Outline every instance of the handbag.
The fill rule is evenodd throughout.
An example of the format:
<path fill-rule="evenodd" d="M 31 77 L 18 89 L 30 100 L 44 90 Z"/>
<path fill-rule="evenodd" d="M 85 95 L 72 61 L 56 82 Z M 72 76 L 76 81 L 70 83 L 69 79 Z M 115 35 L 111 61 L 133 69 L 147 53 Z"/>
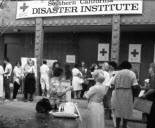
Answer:
<path fill-rule="evenodd" d="M 151 109 L 153 102 L 148 100 L 136 97 L 135 99 L 133 108 L 136 110 L 138 110 L 144 113 L 150 114 Z"/>

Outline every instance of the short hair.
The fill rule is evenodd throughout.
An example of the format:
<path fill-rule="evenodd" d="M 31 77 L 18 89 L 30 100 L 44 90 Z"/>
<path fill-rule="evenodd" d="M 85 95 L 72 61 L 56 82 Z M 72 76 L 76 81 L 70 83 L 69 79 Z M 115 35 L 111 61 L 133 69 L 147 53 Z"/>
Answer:
<path fill-rule="evenodd" d="M 47 64 L 47 61 L 45 60 L 43 60 L 43 64 Z"/>
<path fill-rule="evenodd" d="M 99 70 L 95 70 L 92 75 L 96 82 L 103 83 L 105 79 L 104 72 L 102 70 L 98 69 Z"/>
<path fill-rule="evenodd" d="M 5 56 L 4 61 L 10 62 L 8 57 L 6 57 Z"/>
<path fill-rule="evenodd" d="M 17 67 L 17 64 L 20 64 L 21 67 L 21 61 L 17 61 L 16 64 Z"/>
<path fill-rule="evenodd" d="M 109 61 L 111 62 L 107 63 L 115 69 L 117 69 L 117 63 L 114 61 Z"/>
<path fill-rule="evenodd" d="M 80 66 L 80 65 L 76 63 L 74 66 L 75 68 L 79 68 Z"/>
<path fill-rule="evenodd" d="M 60 77 L 63 73 L 63 69 L 61 68 L 55 68 L 53 72 L 53 76 L 56 77 Z"/>
<path fill-rule="evenodd" d="M 131 63 L 127 61 L 123 61 L 120 65 L 119 68 L 122 69 L 131 69 L 132 67 Z"/>

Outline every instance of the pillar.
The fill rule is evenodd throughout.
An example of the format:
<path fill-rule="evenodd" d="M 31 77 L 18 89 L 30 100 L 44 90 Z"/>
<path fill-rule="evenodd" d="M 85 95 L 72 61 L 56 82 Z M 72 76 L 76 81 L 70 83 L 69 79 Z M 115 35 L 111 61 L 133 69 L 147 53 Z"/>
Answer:
<path fill-rule="evenodd" d="M 111 58 L 110 59 L 111 61 L 115 61 L 115 62 L 119 63 L 119 57 L 120 43 L 120 15 L 113 15 L 112 20 L 112 35 L 111 50 Z"/>
<path fill-rule="evenodd" d="M 35 57 L 37 60 L 37 74 L 36 89 L 36 94 L 39 95 L 40 91 L 40 83 L 39 85 L 40 81 L 39 79 L 40 75 L 40 72 L 39 74 L 40 67 L 42 63 L 43 53 L 43 48 L 44 34 L 43 26 L 43 22 L 42 18 L 36 18 L 36 22 L 35 37 L 35 52 L 34 50 L 35 54 L 34 52 Z"/>

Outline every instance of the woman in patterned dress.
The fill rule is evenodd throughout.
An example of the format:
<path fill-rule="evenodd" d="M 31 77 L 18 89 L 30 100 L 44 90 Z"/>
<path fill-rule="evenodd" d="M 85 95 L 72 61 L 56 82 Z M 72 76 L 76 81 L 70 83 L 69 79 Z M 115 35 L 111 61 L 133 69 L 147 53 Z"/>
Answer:
<path fill-rule="evenodd" d="M 89 89 L 88 92 L 86 92 L 84 96 L 87 98 L 89 103 L 88 104 L 88 120 L 87 124 L 88 124 L 87 128 L 105 128 L 104 117 L 104 112 L 103 99 L 106 93 L 106 87 L 103 83 L 105 79 L 104 74 L 101 70 L 96 70 L 95 72 L 94 70 L 93 76 L 96 82 L 96 84 Z"/>
<path fill-rule="evenodd" d="M 127 119 L 130 119 L 132 115 L 133 107 L 133 99 L 132 86 L 134 86 L 138 85 L 135 73 L 129 69 L 133 68 L 132 67 L 130 63 L 126 61 L 124 61 L 120 66 L 120 68 L 121 70 L 117 72 L 114 79 L 112 83 L 113 86 L 114 84 L 114 90 L 112 94 L 112 100 L 111 98 L 112 103 L 112 107 L 114 114 L 116 117 L 116 128 L 119 128 L 120 126 L 120 122 L 122 118 L 123 120 L 123 128 L 127 128 Z"/>

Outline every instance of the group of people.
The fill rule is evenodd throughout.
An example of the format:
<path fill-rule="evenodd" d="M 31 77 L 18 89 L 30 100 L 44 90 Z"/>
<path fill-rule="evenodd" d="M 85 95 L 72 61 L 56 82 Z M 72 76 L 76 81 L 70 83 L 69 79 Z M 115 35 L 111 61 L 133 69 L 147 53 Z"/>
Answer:
<path fill-rule="evenodd" d="M 71 90 L 73 93 L 73 97 L 76 99 L 82 97 L 88 99 L 88 112 L 89 128 L 105 128 L 104 117 L 104 107 L 109 108 L 109 113 L 114 123 L 114 127 L 119 128 L 122 120 L 123 124 L 123 128 L 127 128 L 127 120 L 132 118 L 133 107 L 134 101 L 134 97 L 139 95 L 134 93 L 136 88 L 139 87 L 138 80 L 136 74 L 132 69 L 132 65 L 127 61 L 122 62 L 119 66 L 114 62 L 106 62 L 100 65 L 94 64 L 88 69 L 83 61 L 81 65 L 75 64 L 73 68 L 67 65 L 63 68 L 61 67 L 59 62 L 55 62 L 52 68 L 48 67 L 47 63 L 48 62 L 44 61 L 40 68 L 40 82 L 41 86 L 42 96 L 48 98 L 53 105 L 54 109 L 57 110 L 61 102 L 71 101 Z M 5 58 L 4 61 L 5 66 L 0 66 L 0 98 L 3 99 L 5 93 L 5 101 L 11 100 L 10 93 L 10 88 L 11 76 L 13 73 L 13 86 L 14 84 L 13 92 L 13 96 L 12 98 L 15 102 L 18 91 L 21 86 L 22 80 L 24 84 L 23 91 L 24 97 L 24 101 L 33 101 L 33 96 L 35 92 L 36 78 L 36 70 L 33 59 L 28 59 L 26 64 L 23 69 L 20 62 L 17 62 L 16 66 L 13 68 L 8 58 Z M 148 76 L 150 83 L 142 97 L 153 102 L 150 114 L 148 114 L 147 128 L 152 128 L 155 126 L 154 121 L 155 123 L 155 64 L 151 63 L 149 69 Z"/>
<path fill-rule="evenodd" d="M 30 100 L 28 101 L 33 101 L 33 95 L 35 91 L 35 82 L 36 84 L 35 75 L 35 70 L 36 70 L 34 65 L 34 61 L 32 59 L 28 59 L 26 64 L 23 69 L 21 66 L 21 62 L 19 60 L 14 67 L 14 69 L 10 62 L 8 58 L 5 58 L 4 61 L 4 67 L 2 63 L 0 66 L 0 94 L 1 102 L 7 102 L 13 99 L 13 101 L 17 101 L 17 97 L 16 99 L 19 90 L 21 87 L 23 81 L 24 83 L 24 87 L 21 89 L 23 89 L 24 97 L 24 101 Z M 11 90 L 10 86 L 12 82 L 13 84 L 13 95 L 12 97 L 10 89 Z"/>
<path fill-rule="evenodd" d="M 104 110 L 105 103 L 111 108 L 112 112 L 111 112 L 115 128 L 120 128 L 121 121 L 123 126 L 123 128 L 127 128 L 127 123 L 128 119 L 132 119 L 133 112 L 134 98 L 136 95 L 137 97 L 139 93 L 140 92 L 136 90 L 140 88 L 140 87 L 138 83 L 138 78 L 136 77 L 136 73 L 133 71 L 132 66 L 128 61 L 123 61 L 119 66 L 114 62 L 105 63 L 101 69 L 96 69 L 92 74 L 93 77 L 95 81 L 95 85 L 89 88 L 89 89 L 84 95 L 85 98 L 88 99 L 88 121 L 89 119 L 88 127 L 91 128 L 103 128 L 105 127 L 104 118 L 105 113 L 104 112 L 105 108 Z M 147 86 L 145 93 L 140 97 L 153 102 L 153 104 L 151 108 L 151 112 L 147 115 L 147 128 L 151 128 L 155 127 L 155 63 L 151 63 L 149 69 L 148 74 L 150 82 L 149 81 L 149 86 Z M 110 78 L 106 77 L 109 75 L 106 73 L 109 73 Z M 107 83 L 106 79 L 109 79 Z"/>

